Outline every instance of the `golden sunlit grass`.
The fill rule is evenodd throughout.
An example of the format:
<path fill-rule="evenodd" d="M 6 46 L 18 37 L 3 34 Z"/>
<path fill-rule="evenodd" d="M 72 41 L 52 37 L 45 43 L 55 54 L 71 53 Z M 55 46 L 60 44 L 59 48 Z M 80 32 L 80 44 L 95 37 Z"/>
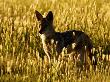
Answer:
<path fill-rule="evenodd" d="M 0 3 L 0 81 L 3 82 L 20 82 L 18 81 L 27 82 L 46 82 L 50 81 L 55 82 L 80 82 L 80 81 L 84 82 L 88 81 L 93 82 L 109 82 L 110 80 L 110 68 L 109 70 L 110 60 L 108 56 L 104 54 L 110 54 L 110 5 L 110 1 L 108 0 L 1 0 Z M 38 23 L 35 16 L 35 10 L 37 10 L 45 16 L 50 9 L 53 12 L 54 16 L 54 20 L 55 30 L 60 32 L 72 29 L 79 30 L 86 32 L 92 40 L 94 45 L 95 51 L 97 52 L 98 60 L 97 70 L 95 71 L 92 70 L 88 71 L 83 71 L 80 73 L 77 72 L 78 69 L 73 62 L 74 61 L 67 60 L 60 62 L 54 62 L 53 58 L 51 61 L 51 65 L 47 65 L 46 60 L 45 56 L 44 58 L 45 53 L 43 51 L 41 40 L 38 34 Z M 43 58 L 44 60 L 46 62 L 43 62 Z M 53 54 L 54 56 L 54 51 Z"/>

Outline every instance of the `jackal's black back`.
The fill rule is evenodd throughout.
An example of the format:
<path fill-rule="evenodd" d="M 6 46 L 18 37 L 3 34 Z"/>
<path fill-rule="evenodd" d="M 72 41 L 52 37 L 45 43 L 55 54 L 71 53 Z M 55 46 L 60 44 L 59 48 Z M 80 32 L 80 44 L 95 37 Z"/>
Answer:
<path fill-rule="evenodd" d="M 64 47 L 67 47 L 68 45 L 72 45 L 71 44 L 76 42 L 77 41 L 78 42 L 78 46 L 79 48 L 85 45 L 90 48 L 92 48 L 92 45 L 90 41 L 89 43 L 90 39 L 88 36 L 88 35 L 81 31 L 73 30 L 69 30 L 71 31 L 62 32 L 61 35 L 63 37 L 64 43 Z M 86 41 L 82 39 L 81 35 L 83 35 L 85 39 L 86 37 L 88 39 L 87 43 Z M 82 40 L 80 40 L 81 37 Z M 79 39 L 79 41 L 76 40 Z M 84 44 L 84 42 L 85 42 L 85 43 Z"/>

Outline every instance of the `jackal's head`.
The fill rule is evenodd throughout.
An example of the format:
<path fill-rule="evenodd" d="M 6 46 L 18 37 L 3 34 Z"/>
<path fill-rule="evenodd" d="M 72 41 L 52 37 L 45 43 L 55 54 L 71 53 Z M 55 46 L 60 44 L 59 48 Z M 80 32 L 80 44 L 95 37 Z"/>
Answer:
<path fill-rule="evenodd" d="M 46 36 L 47 37 L 51 36 L 54 32 L 53 23 L 53 14 L 50 10 L 48 13 L 46 17 L 45 18 L 37 11 L 35 11 L 36 16 L 38 20 L 40 23 L 39 27 L 40 25 L 39 29 L 40 28 L 39 32 L 42 36 L 42 34 Z"/>

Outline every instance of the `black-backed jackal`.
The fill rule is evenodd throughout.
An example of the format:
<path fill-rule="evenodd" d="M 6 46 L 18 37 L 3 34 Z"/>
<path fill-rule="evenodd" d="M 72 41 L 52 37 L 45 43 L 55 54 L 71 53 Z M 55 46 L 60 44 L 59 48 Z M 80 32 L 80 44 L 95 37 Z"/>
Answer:
<path fill-rule="evenodd" d="M 93 52 L 91 52 L 93 47 L 92 42 L 88 36 L 88 35 L 81 31 L 73 30 L 71 30 L 63 32 L 57 32 L 54 30 L 53 21 L 53 15 L 52 11 L 49 11 L 46 17 L 45 18 L 37 11 L 35 11 L 36 16 L 38 20 L 40 23 L 40 29 L 39 33 L 40 33 L 43 45 L 43 48 L 49 61 L 50 61 L 52 54 L 50 52 L 52 47 L 49 47 L 52 45 L 51 42 L 53 39 L 53 44 L 57 45 L 55 47 L 55 48 L 57 55 L 56 57 L 58 58 L 61 53 L 64 47 L 65 48 L 67 49 L 67 53 L 72 53 L 74 51 L 78 53 L 79 54 L 79 58 L 81 62 L 81 63 L 85 63 L 84 62 L 86 55 L 85 55 L 86 53 L 88 57 L 93 65 L 96 65 L 97 63 L 96 56 L 91 53 Z M 73 46 L 74 44 L 74 48 Z"/>

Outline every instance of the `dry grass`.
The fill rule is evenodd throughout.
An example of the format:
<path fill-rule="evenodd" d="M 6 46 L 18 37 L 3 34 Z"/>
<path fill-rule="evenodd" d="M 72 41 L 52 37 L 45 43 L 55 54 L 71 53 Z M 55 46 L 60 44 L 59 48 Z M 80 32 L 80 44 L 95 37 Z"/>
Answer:
<path fill-rule="evenodd" d="M 0 76 L 0 81 L 3 82 L 20 82 L 18 81 L 27 82 L 46 82 L 50 81 L 55 82 L 87 82 L 85 81 L 94 82 L 109 82 L 110 80 L 110 63 L 109 59 L 104 60 L 103 56 L 104 56 L 109 53 L 106 52 L 110 52 L 110 1 L 108 0 L 45 0 L 14 0 L 4 0 L 0 1 Z M 51 65 L 47 65 L 46 62 L 43 62 L 43 57 L 45 61 L 45 59 L 41 41 L 38 34 L 38 23 L 36 20 L 34 11 L 37 10 L 43 14 L 44 16 L 50 9 L 54 14 L 54 18 L 55 30 L 58 31 L 63 31 L 71 29 L 80 30 L 84 31 L 85 32 L 89 35 L 93 42 L 95 49 L 96 52 L 97 50 L 98 61 L 97 70 L 95 71 L 92 70 L 88 71 L 83 71 L 80 73 L 77 72 L 78 69 L 73 62 L 68 60 L 68 62 L 64 61 L 63 62 L 59 62 L 61 66 L 58 66 L 58 63 L 51 60 Z"/>

